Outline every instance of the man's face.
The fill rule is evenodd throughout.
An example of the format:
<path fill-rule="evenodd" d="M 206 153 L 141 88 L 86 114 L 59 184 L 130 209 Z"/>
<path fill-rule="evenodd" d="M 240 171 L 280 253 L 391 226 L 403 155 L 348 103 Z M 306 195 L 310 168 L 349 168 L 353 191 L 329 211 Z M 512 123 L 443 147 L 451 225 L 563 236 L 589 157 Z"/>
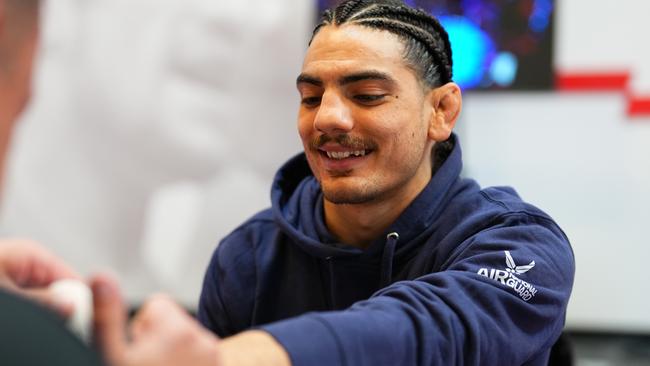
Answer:
<path fill-rule="evenodd" d="M 326 200 L 336 204 L 366 203 L 395 197 L 414 196 L 424 187 L 431 177 L 430 153 L 433 142 L 428 136 L 429 121 L 435 111 L 431 108 L 430 98 L 412 70 L 405 63 L 402 56 L 404 47 L 400 40 L 390 32 L 371 29 L 355 25 L 325 26 L 319 31 L 308 50 L 298 82 L 298 88 L 301 98 L 298 121 L 299 132 L 310 167 L 322 187 Z"/>

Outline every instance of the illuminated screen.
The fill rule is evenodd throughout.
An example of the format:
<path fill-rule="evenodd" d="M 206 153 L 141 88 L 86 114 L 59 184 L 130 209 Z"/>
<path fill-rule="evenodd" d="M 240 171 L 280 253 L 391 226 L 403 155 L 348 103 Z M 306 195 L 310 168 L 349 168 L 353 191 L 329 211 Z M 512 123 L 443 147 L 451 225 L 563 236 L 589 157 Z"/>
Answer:
<path fill-rule="evenodd" d="M 553 88 L 552 49 L 554 4 L 552 0 L 405 0 L 406 4 L 423 9 L 438 18 L 448 32 L 452 43 L 454 81 L 466 90 L 547 90 Z M 319 13 L 338 4 L 341 0 L 318 0 Z"/>

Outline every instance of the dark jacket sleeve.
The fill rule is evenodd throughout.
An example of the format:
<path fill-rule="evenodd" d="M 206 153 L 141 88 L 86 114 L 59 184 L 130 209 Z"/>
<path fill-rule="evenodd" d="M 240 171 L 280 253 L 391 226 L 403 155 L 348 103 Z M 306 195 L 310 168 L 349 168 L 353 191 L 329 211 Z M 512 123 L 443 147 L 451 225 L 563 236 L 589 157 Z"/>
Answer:
<path fill-rule="evenodd" d="M 256 283 L 255 277 L 256 271 L 254 260 L 254 255 L 250 254 L 252 250 L 251 241 L 244 230 L 238 229 L 225 238 L 218 246 L 214 253 L 205 274 L 199 302 L 197 317 L 200 323 L 220 337 L 226 337 L 248 328 L 250 320 L 244 316 L 252 312 L 253 298 L 247 298 L 246 294 L 251 294 L 255 291 L 243 291 Z M 228 298 L 228 307 L 222 294 L 239 294 L 239 296 Z M 230 312 L 229 309 L 237 309 L 237 312 Z"/>
<path fill-rule="evenodd" d="M 545 362 L 549 349 L 561 332 L 574 275 L 574 258 L 567 239 L 558 227 L 549 220 L 520 215 L 512 226 L 504 225 L 483 230 L 465 240 L 448 254 L 440 270 L 413 280 L 397 282 L 379 291 L 370 298 L 342 311 L 312 313 L 263 326 L 287 349 L 294 366 L 305 365 L 524 365 Z"/>
<path fill-rule="evenodd" d="M 221 272 L 219 265 L 219 250 L 220 246 L 218 246 L 213 255 L 205 274 L 198 307 L 197 318 L 202 325 L 216 334 L 221 337 L 225 337 L 231 333 L 229 325 L 228 316 L 222 301 L 221 293 L 218 284 L 218 277 Z"/>

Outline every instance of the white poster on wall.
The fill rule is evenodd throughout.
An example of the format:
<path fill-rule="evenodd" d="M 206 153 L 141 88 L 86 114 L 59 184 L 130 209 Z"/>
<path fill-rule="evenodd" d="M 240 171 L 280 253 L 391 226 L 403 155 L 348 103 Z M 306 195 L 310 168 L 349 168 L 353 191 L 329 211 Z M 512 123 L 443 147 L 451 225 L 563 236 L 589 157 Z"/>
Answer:
<path fill-rule="evenodd" d="M 84 274 L 110 267 L 119 277 L 129 300 L 136 304 L 153 291 L 166 290 L 190 307 L 196 306 L 204 268 L 220 238 L 257 211 L 269 205 L 270 184 L 274 171 L 282 162 L 302 148 L 294 128 L 298 101 L 295 84 L 313 21 L 312 3 L 300 0 L 254 0 L 242 1 L 178 0 L 60 0 L 48 2 L 44 14 L 43 37 L 37 67 L 35 94 L 29 110 L 19 125 L 11 153 L 0 228 L 4 234 L 31 237 L 43 243 Z"/>

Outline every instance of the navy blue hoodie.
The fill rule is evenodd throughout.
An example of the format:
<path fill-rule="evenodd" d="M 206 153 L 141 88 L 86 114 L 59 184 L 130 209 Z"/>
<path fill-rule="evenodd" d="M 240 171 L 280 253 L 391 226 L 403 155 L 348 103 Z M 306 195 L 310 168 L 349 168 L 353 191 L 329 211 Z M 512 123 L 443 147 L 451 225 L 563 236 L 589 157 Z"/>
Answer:
<path fill-rule="evenodd" d="M 250 328 L 266 330 L 288 351 L 293 365 L 546 365 L 551 347 L 563 329 L 566 308 L 574 278 L 574 259 L 567 237 L 548 215 L 531 205 L 523 202 L 512 188 L 481 188 L 473 180 L 461 178 L 461 149 L 454 135 L 455 148 L 425 188 L 390 227 L 365 250 L 341 243 L 328 231 L 324 221 L 323 196 L 303 154 L 294 157 L 278 171 L 272 189 L 272 207 L 257 214 L 224 239 L 216 249 L 206 274 L 199 306 L 199 320 L 222 338 Z"/>

